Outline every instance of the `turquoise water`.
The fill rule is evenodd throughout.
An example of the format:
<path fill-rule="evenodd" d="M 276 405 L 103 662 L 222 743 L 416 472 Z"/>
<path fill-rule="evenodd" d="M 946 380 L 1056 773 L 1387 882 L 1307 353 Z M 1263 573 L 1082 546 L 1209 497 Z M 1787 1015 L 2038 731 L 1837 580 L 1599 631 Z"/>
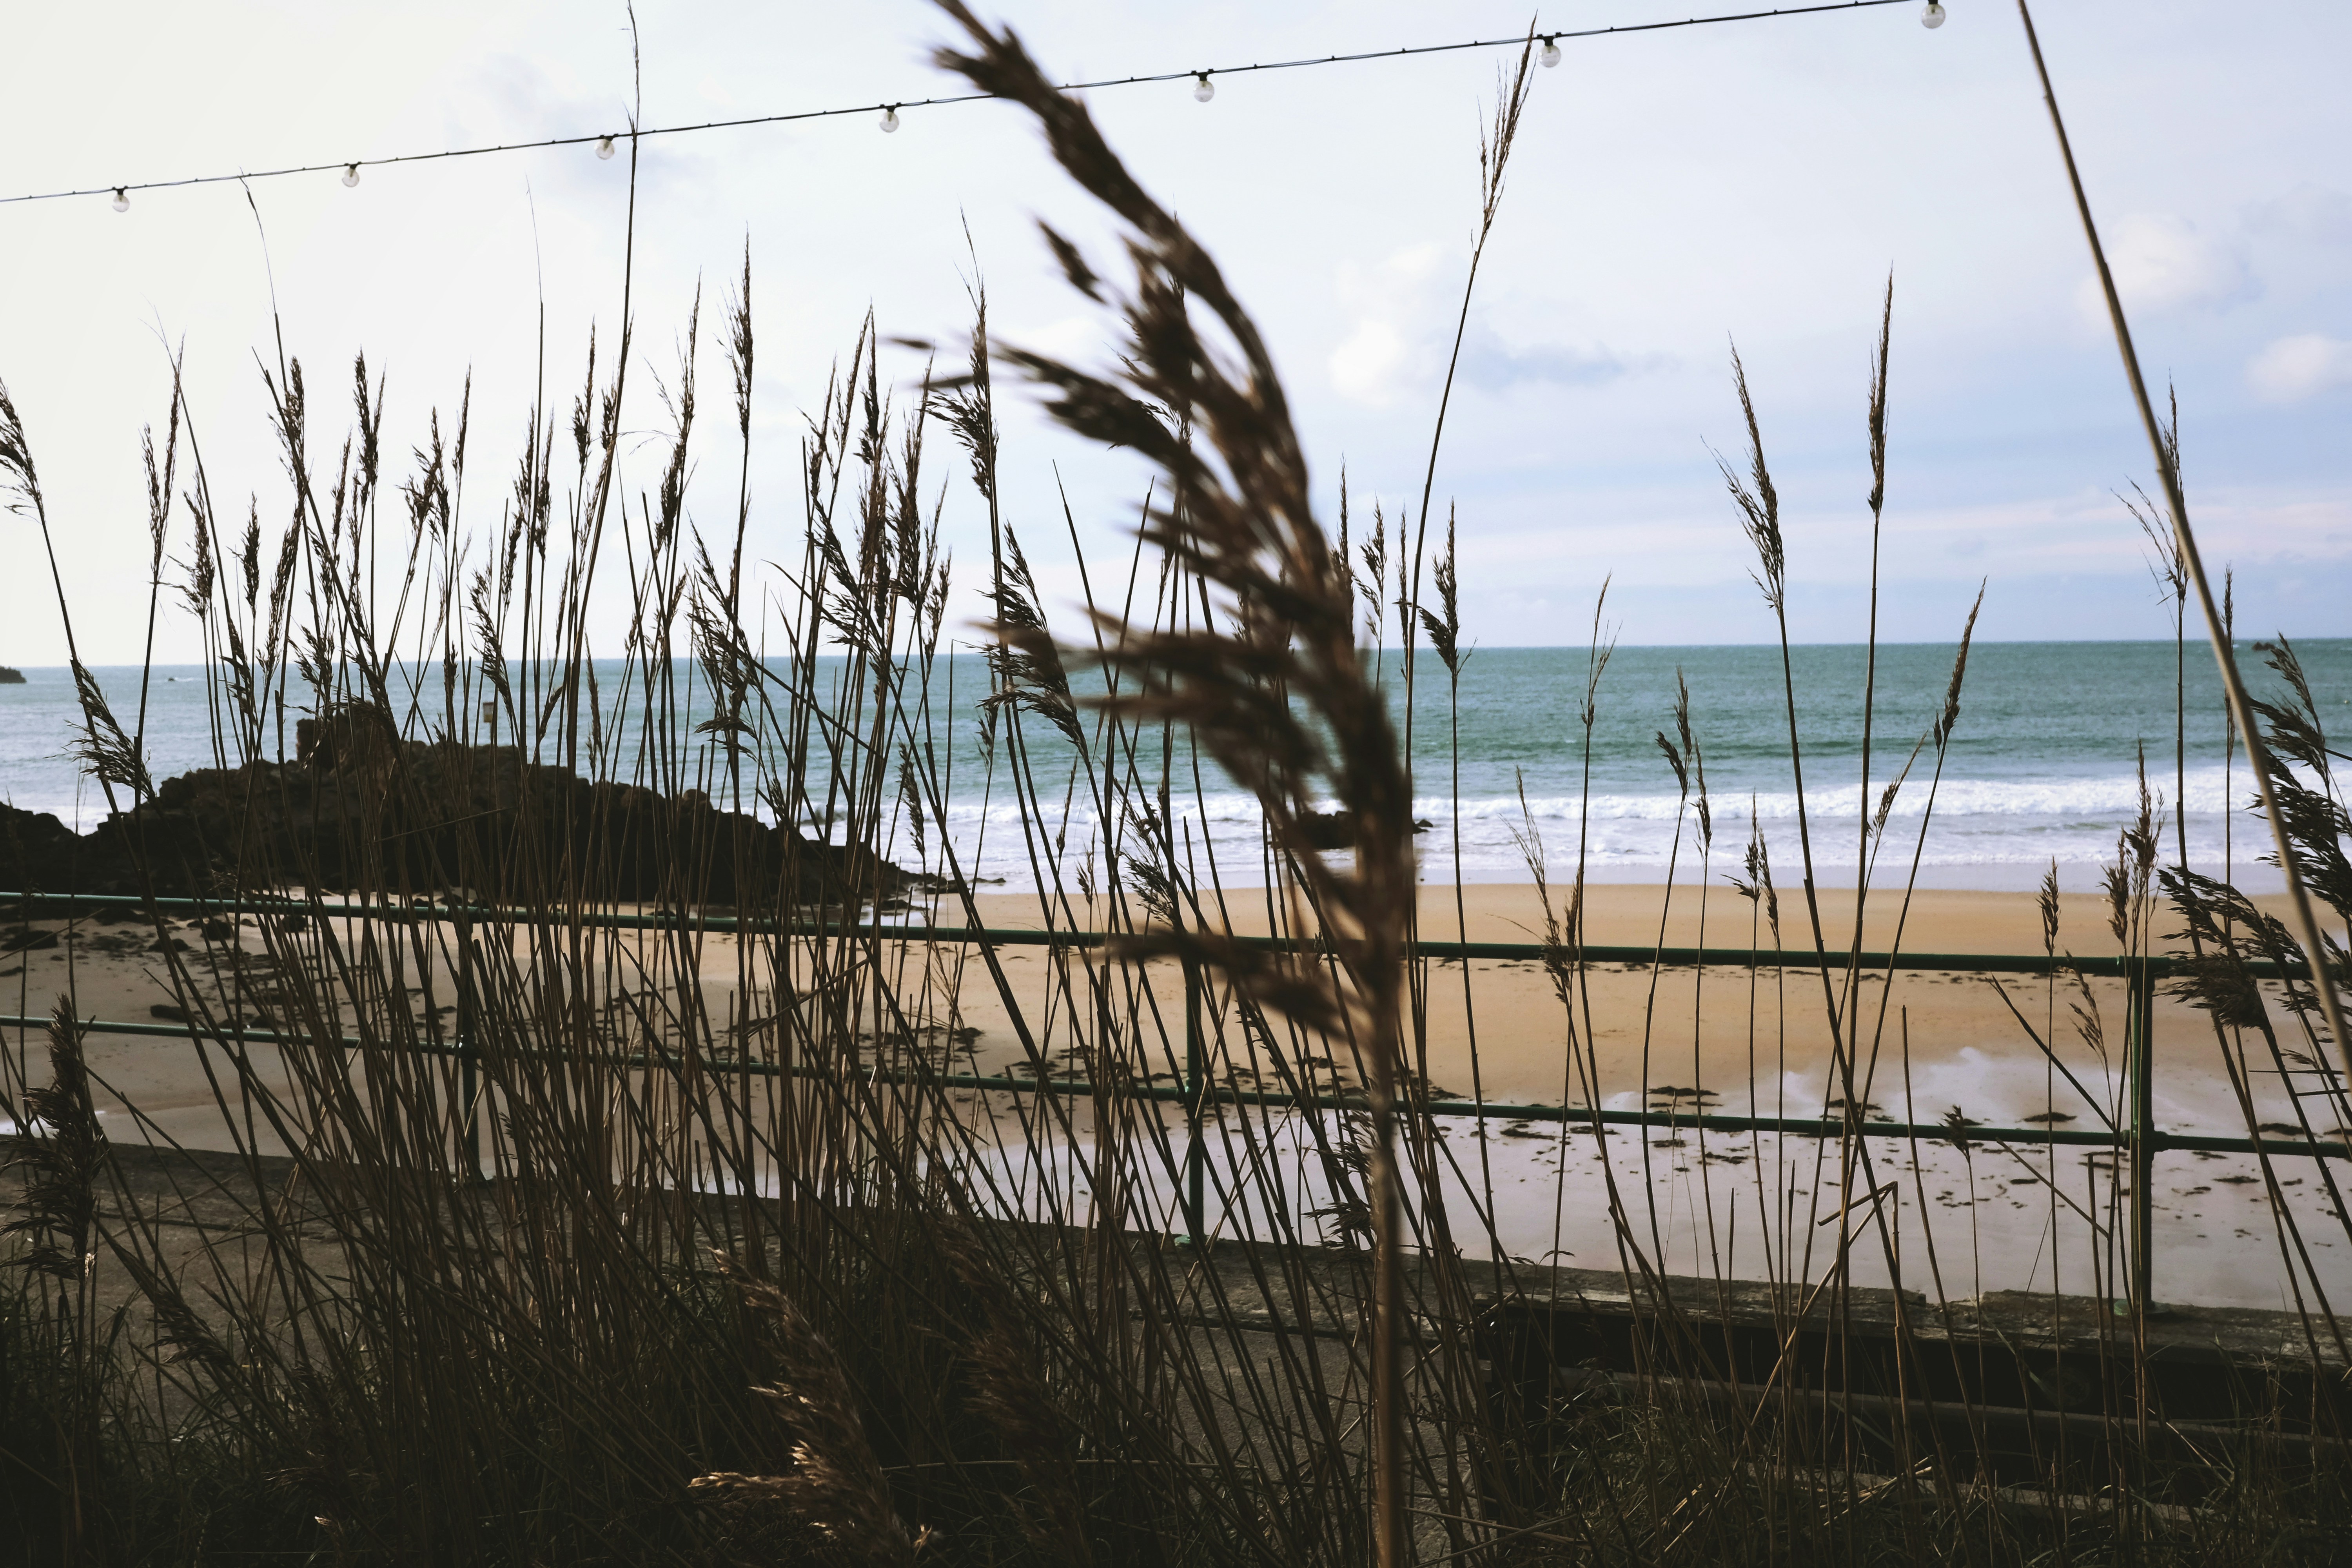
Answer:
<path fill-rule="evenodd" d="M 1600 680 L 1588 762 L 1580 715 L 1589 664 L 1583 649 L 1480 649 L 1465 663 L 1453 731 L 1442 668 L 1424 656 L 1412 725 L 1418 814 L 1433 825 L 1420 839 L 1426 876 L 1485 880 L 1524 879 L 1523 836 L 1531 825 L 1555 870 L 1583 860 L 1597 876 L 1639 879 L 1720 873 L 1736 867 L 1754 822 L 1787 879 L 1797 861 L 1797 798 L 1778 648 L 1745 647 L 1619 647 Z M 2086 885 L 2138 805 L 2137 754 L 2145 746 L 2150 786 L 2168 813 L 2182 805 L 2191 862 L 2218 867 L 2229 852 L 2242 884 L 2259 888 L 2276 874 L 2250 864 L 2263 828 L 2240 809 L 2225 847 L 2228 801 L 2252 795 L 2242 762 L 2225 773 L 2218 677 L 2210 654 L 2192 643 L 2185 659 L 2189 719 L 2184 763 L 2175 762 L 2175 649 L 2168 643 L 1983 643 L 1970 654 L 1958 722 L 1928 818 L 1932 752 L 1923 752 L 1895 800 L 1877 875 L 1900 874 L 1916 849 L 1929 885 L 2029 886 L 2053 858 L 2070 886 Z M 1873 806 L 1944 703 L 1954 648 L 1906 643 L 1879 647 L 1869 784 L 1863 785 L 1862 721 L 1865 650 L 1858 646 L 1801 646 L 1791 654 L 1813 856 L 1827 880 L 1853 879 L 1864 798 Z M 1029 873 L 1001 761 L 992 781 L 970 703 L 986 686 L 978 657 L 960 654 L 934 672 L 936 736 L 950 783 L 947 824 L 963 868 L 1022 885 Z M 67 755 L 78 717 L 66 670 L 32 668 L 24 686 L 0 687 L 0 797 L 87 827 L 105 814 L 104 797 Z M 210 720 L 200 667 L 156 668 L 147 685 L 146 746 L 158 778 L 212 762 Z M 1196 797 L 1182 752 L 1178 752 L 1180 812 L 1231 881 L 1253 881 L 1257 862 L 1255 805 L 1210 773 Z M 1653 736 L 1672 729 L 1676 670 L 1686 679 L 1715 832 L 1710 853 Z M 2296 645 L 2327 719 L 2352 731 L 2352 638 Z M 598 667 L 620 776 L 638 776 L 635 709 L 618 663 Z M 1042 721 L 1025 728 L 1040 786 L 1060 815 L 1073 749 Z M 139 710 L 140 670 L 120 667 L 97 672 L 127 729 Z M 1100 831 L 1081 787 L 1055 827 L 1075 852 Z M 2259 697 L 2280 688 L 2249 645 L 2240 656 Z M 701 715 L 682 698 L 681 730 Z M 1400 689 L 1393 653 L 1382 673 Z"/>

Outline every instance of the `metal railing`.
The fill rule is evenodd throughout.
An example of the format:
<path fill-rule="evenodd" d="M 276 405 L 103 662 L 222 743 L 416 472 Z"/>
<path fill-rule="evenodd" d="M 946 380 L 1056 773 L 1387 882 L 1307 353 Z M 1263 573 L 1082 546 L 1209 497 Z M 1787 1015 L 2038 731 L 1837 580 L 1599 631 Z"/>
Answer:
<path fill-rule="evenodd" d="M 2158 1153 L 2178 1152 L 2352 1159 L 2352 1143 L 2286 1137 L 2241 1137 L 2169 1132 L 2154 1126 L 2153 1011 L 2157 987 L 2176 967 L 2167 957 L 2089 957 L 1582 945 L 1569 952 L 1580 963 L 2040 975 L 2076 973 L 2126 982 L 2125 1125 L 2092 1130 L 2045 1125 L 2007 1128 L 1866 1120 L 1854 1109 L 1809 1119 L 1417 1097 L 1413 1108 L 1433 1117 L 1674 1128 L 1679 1130 L 2110 1148 L 2130 1156 L 2134 1280 L 2138 1300 L 2148 1300 L 2152 1244 L 2152 1164 Z M 0 891 L 0 906 L 82 911 L 138 910 L 155 916 L 299 915 L 317 920 L 457 924 L 466 929 L 460 965 L 471 960 L 470 927 L 560 922 L 609 929 L 789 936 L 835 935 L 890 941 L 1096 949 L 1116 939 L 1105 932 L 877 922 L 797 922 L 686 911 L 590 914 L 434 903 L 348 903 L 316 900 L 133 898 Z M 1198 965 L 1184 964 L 1186 1051 L 1182 1080 L 1168 1087 L 1146 1081 L 1103 1086 L 1038 1071 L 1034 1078 L 883 1069 L 864 1076 L 892 1084 L 1085 1098 L 1099 1094 L 1181 1105 L 1186 1112 L 1187 1149 L 1181 1196 L 1191 1237 L 1206 1236 L 1204 1117 L 1212 1105 L 1249 1105 L 1306 1110 L 1360 1110 L 1361 1096 L 1249 1089 L 1214 1081 L 1208 1069 Z M 79 1025 L 85 1034 L 232 1041 L 262 1046 L 331 1044 L 359 1049 L 367 1042 L 247 1027 L 88 1018 Z M 453 1039 L 419 1042 L 408 1048 L 457 1059 L 464 1114 L 462 1132 L 479 1169 L 476 1065 L 460 975 L 461 1005 Z M 1548 949 L 1532 943 L 1415 942 L 1406 945 L 1409 959 L 1547 963 Z M 740 1077 L 814 1077 L 823 1068 L 730 1058 L 704 1065 Z M 614 1065 L 641 1069 L 682 1065 L 685 1058 L 653 1050 L 614 1058 Z M 1320 944 L 1304 939 L 1244 937 L 1241 944 L 1267 951 L 1318 952 Z M 2275 963 L 2253 960 L 2246 967 L 2255 980 L 2286 978 Z M 41 1027 L 47 1018 L 0 1015 L 0 1028 Z"/>

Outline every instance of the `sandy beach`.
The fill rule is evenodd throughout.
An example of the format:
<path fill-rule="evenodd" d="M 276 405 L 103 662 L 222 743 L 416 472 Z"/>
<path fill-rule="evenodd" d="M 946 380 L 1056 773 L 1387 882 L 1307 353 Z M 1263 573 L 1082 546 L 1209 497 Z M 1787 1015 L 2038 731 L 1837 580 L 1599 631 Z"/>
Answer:
<path fill-rule="evenodd" d="M 2129 1176 L 2103 1148 L 1871 1138 L 1843 1169 L 1832 1141 L 1791 1134 L 1613 1126 L 1596 1142 L 1588 1127 L 1504 1114 L 1439 1119 L 1436 1171 L 1457 1236 L 1486 1220 L 1517 1255 L 1614 1268 L 1639 1254 L 1669 1273 L 1817 1279 L 1843 1229 L 1854 1245 L 1852 1278 L 1959 1298 L 1997 1289 L 2092 1289 L 2115 1267 Z M 1864 986 L 1855 1071 L 1871 1118 L 1935 1122 L 1953 1111 L 1989 1128 L 2054 1123 L 2092 1130 L 2116 1110 L 2125 1000 L 2119 981 L 2088 982 L 2107 1048 L 2088 1045 L 2073 1012 L 2083 993 L 2033 977 L 2001 976 L 2008 1000 L 1980 975 L 1927 970 Z M 1591 968 L 1576 1007 L 1591 1016 L 1599 1104 L 1612 1110 L 1685 1107 L 1809 1119 L 1836 1099 L 1819 971 L 1665 968 L 1615 963 Z M 2157 1158 L 2153 1213 L 2160 1299 L 2272 1308 L 2292 1305 L 2279 1229 L 2290 1218 L 2330 1291 L 2352 1290 L 2352 1243 L 2319 1162 L 2275 1161 L 2275 1195 L 2252 1156 L 2175 1151 Z M 1471 962 L 1465 1011 L 1459 967 L 1433 967 L 1425 1012 L 1428 1072 L 1434 1088 L 1532 1106 L 1589 1103 L 1553 978 L 1536 962 Z M 2042 916 L 2032 893 L 1939 889 L 1865 903 L 1863 951 L 1900 944 L 1913 953 L 2040 953 Z M 1748 946 L 1754 907 L 1732 891 L 1635 886 L 1608 883 L 1587 889 L 1592 945 L 1701 945 Z M 2202 1013 L 2159 994 L 2155 1021 L 2157 1125 L 2168 1131 L 2243 1137 L 2247 1125 Z M 1528 942 L 1542 931 L 1542 905 L 1533 887 L 1486 884 L 1424 889 L 1421 916 L 1425 939 Z M 1253 1135 L 1231 1110 L 1209 1125 L 1213 1227 L 1264 1226 L 1266 1192 L 1246 1176 Z M 1296 1219 L 1328 1202 L 1299 1122 L 1272 1123 L 1262 1145 L 1295 1174 L 1287 1206 Z M 2117 952 L 2103 899 L 2063 896 L 2057 949 L 2090 957 Z M 975 1059 L 984 1071 L 1014 1066 L 993 994 L 966 978 L 963 1015 L 982 1028 Z M 1857 912 L 1852 890 L 1825 890 L 1819 900 L 1826 946 L 1848 947 Z M 1007 949 L 1003 967 L 1019 995 L 1042 997 L 1051 968 L 1039 950 Z M 982 921 L 1009 929 L 1041 925 L 1034 897 L 979 900 Z M 1082 1156 L 1033 1182 L 1035 1192 L 1078 1195 L 1062 1212 L 1087 1213 Z M 2253 1079 L 2257 1121 L 2284 1126 L 2295 1113 L 2277 1075 Z M 1228 1077 L 1272 1087 L 1265 1065 L 1216 1029 Z M 1782 942 L 1811 946 L 1802 893 L 1782 891 Z M 1267 929 L 1262 892 L 1252 908 L 1232 900 L 1234 930 Z M 2033 1041 L 2036 1033 L 2103 1109 L 2073 1089 Z M 1608 1211 L 1612 1183 L 1633 1221 L 1622 1232 Z M 1173 973 L 1156 978 L 1166 1008 L 1181 991 Z M 1173 1187 L 1151 1194 L 1174 1224 Z"/>
<path fill-rule="evenodd" d="M 1617 962 L 1589 964 L 1571 1020 L 1549 973 L 1533 959 L 1433 963 L 1421 1013 L 1424 1071 L 1433 1089 L 1507 1103 L 1589 1103 L 1632 1110 L 1657 1088 L 1699 1089 L 1717 1110 L 1811 1116 L 1831 1098 L 1828 1007 L 1819 969 L 1665 966 Z M 2084 1116 L 2091 1108 L 2051 1071 L 2033 1037 L 2046 1039 L 2084 1086 L 2098 1090 L 2111 1073 L 2073 1015 L 2083 991 L 2037 978 L 1913 970 L 1867 975 L 1851 1035 L 1868 1101 L 1888 1116 L 1934 1120 L 1954 1106 L 1982 1124 L 2012 1125 L 2033 1115 Z M 153 1023 L 176 1003 L 152 931 L 137 921 L 34 921 L 58 945 L 0 955 L 0 1012 L 41 1016 L 68 992 L 84 1019 Z M 1911 953 L 2039 953 L 2042 919 L 2032 894 L 1927 889 L 1909 900 L 1874 895 L 1864 910 L 1864 951 L 1882 951 L 1896 939 Z M 1627 885 L 1588 888 L 1586 922 L 1593 947 L 1774 945 L 1751 903 L 1733 891 Z M 2158 1121 L 2169 1131 L 2242 1133 L 2242 1119 L 2220 1074 L 2209 1025 L 2183 1002 L 2159 996 L 2157 1023 Z M 1540 941 L 1544 910 L 1533 887 L 1480 884 L 1454 888 L 1424 888 L 1420 928 L 1425 940 L 1518 942 Z M 979 1033 L 969 1047 L 971 1065 L 992 1074 L 1019 1066 L 1022 1051 L 993 980 L 952 942 L 935 959 L 931 1010 Z M 152 1114 L 211 1101 L 200 1068 L 166 1039 L 92 1037 L 92 1065 Z M 184 957 L 216 997 L 242 966 L 247 1019 L 261 1026 L 275 991 L 249 918 L 230 944 L 177 927 Z M 1005 981 L 1040 1035 L 1064 1027 L 1068 992 L 1085 986 L 1082 959 L 1060 981 L 1055 956 L 1041 946 L 1001 949 Z M 2103 957 L 2117 951 L 2103 900 L 2070 894 L 2061 899 L 2060 951 Z M 731 938 L 705 938 L 698 967 L 713 1013 L 725 1016 L 739 965 Z M 983 895 L 975 903 L 991 928 L 1034 931 L 1045 925 L 1034 896 Z M 1819 895 L 1824 942 L 1833 952 L 1852 943 L 1855 895 L 1835 889 Z M 2093 978 L 2087 984 L 2112 1057 L 2121 1045 L 2125 1001 L 2120 982 Z M 1270 929 L 1263 890 L 1240 889 L 1227 899 L 1232 930 L 1259 935 Z M 1227 1041 L 1223 1071 L 1272 1076 L 1213 1007 L 1211 1029 Z M 1780 941 L 1790 951 L 1811 947 L 1802 894 L 1783 892 Z M 1181 1011 L 1181 987 L 1173 963 L 1151 964 L 1153 994 L 1171 1018 Z M 416 1006 L 451 1010 L 451 998 L 422 994 L 434 977 L 419 973 Z M 1570 1050 L 1590 1022 L 1591 1059 L 1580 1064 Z M 2263 1096 L 2264 1117 L 2290 1115 L 2284 1096 Z M 932 920 L 961 924 L 954 900 L 941 900 Z"/>
<path fill-rule="evenodd" d="M 1811 1116 L 1838 1092 L 1826 1085 L 1832 1037 L 1820 970 L 1668 967 L 1622 962 L 1591 964 L 1577 1003 L 1578 1039 L 1589 1010 L 1602 1106 L 1635 1108 L 1646 1089 L 1668 1086 L 1710 1090 L 1719 1110 Z M 2007 1126 L 2035 1113 L 2087 1110 L 2049 1070 L 2026 1026 L 2051 1044 L 2087 1087 L 2105 1076 L 2070 1012 L 2081 991 L 2031 977 L 1911 970 L 1866 977 L 1854 1038 L 1870 1101 L 1898 1116 L 1907 1098 L 1931 1121 L 1955 1103 L 1979 1121 Z M 1427 1072 L 1433 1086 L 1504 1101 L 1580 1103 L 1585 1089 L 1569 1057 L 1570 1021 L 1551 977 L 1537 961 L 1470 960 L 1465 1006 L 1462 966 L 1452 959 L 1432 965 L 1425 1011 Z M 1914 954 L 2041 954 L 2042 914 L 2032 893 L 1929 889 L 1901 899 L 1874 894 L 1864 906 L 1863 951 L 1901 950 Z M 1585 892 L 1587 941 L 1594 947 L 1774 948 L 1754 905 L 1732 889 L 1631 885 L 1598 884 Z M 2160 1122 L 2174 1131 L 2243 1131 L 2217 1069 L 2210 1027 L 2191 1007 L 2160 995 L 2157 1026 Z M 1466 885 L 1423 890 L 1420 933 L 1430 942 L 1538 942 L 1544 930 L 1543 904 L 1533 886 Z M 2058 952 L 2089 957 L 2118 952 L 2103 899 L 2062 895 Z M 967 981 L 961 994 L 965 1017 L 982 1029 L 983 1065 L 993 1065 L 1009 1045 L 1003 1009 L 990 987 Z M 1819 893 L 1823 944 L 1833 952 L 1852 947 L 1856 912 L 1853 889 Z M 1034 930 L 1044 924 L 1035 897 L 998 894 L 975 900 L 991 927 Z M 1040 949 L 1008 949 L 1003 962 L 1017 994 L 1034 1007 L 1050 964 Z M 2088 982 L 2112 1051 L 2121 1046 L 2126 997 L 2119 981 Z M 1811 923 L 1801 891 L 1782 889 L 1780 947 L 1811 950 Z M 1261 935 L 1271 928 L 1262 889 L 1229 897 L 1230 930 Z M 1906 1037 L 1912 1091 L 1901 1088 Z"/>
<path fill-rule="evenodd" d="M 2065 1288 L 2080 1289 L 2101 1252 L 2091 1227 L 2119 1193 L 2102 1151 L 1872 1141 L 1866 1168 L 1842 1173 L 1819 1138 L 1615 1128 L 1597 1147 L 1588 1131 L 1503 1113 L 1442 1120 L 1440 1180 L 1457 1215 L 1486 1211 L 1513 1252 L 1615 1260 L 1621 1238 L 1606 1216 L 1600 1162 L 1646 1216 L 1640 1238 L 1662 1266 L 1691 1271 L 1801 1272 L 1855 1191 L 1881 1190 L 1897 1237 L 1947 1237 L 1937 1270 L 1948 1292 L 2050 1285 L 2053 1259 L 2074 1258 Z M 1433 1089 L 1496 1104 L 1675 1108 L 1814 1118 L 1838 1093 L 1819 971 L 1594 963 L 1579 990 L 1574 1036 L 1549 973 L 1533 960 L 1430 965 L 1420 1047 Z M 2049 1121 L 2095 1128 L 2115 1092 L 2125 1005 L 2119 982 L 2089 982 L 2107 1050 L 2088 1044 L 2073 1011 L 2081 992 L 2029 976 L 1985 977 L 1927 969 L 1871 978 L 1860 1001 L 1856 1084 L 1874 1118 L 1933 1121 L 1954 1110 L 1986 1127 Z M 2271 1196 L 2251 1156 L 2168 1154 L 2159 1162 L 2158 1231 L 2172 1290 L 2183 1299 L 2275 1306 L 2280 1299 Z M 84 1019 L 152 1023 L 175 1004 L 152 929 L 133 921 L 32 921 L 58 943 L 0 956 L 0 1011 L 39 1017 L 67 993 Z M 87 1050 L 114 1138 L 224 1149 L 230 1142 L 198 1052 L 181 1038 L 92 1035 Z M 1868 902 L 1863 944 L 1925 953 L 2032 953 L 2042 950 L 2041 914 L 2031 893 L 1934 890 Z M 1694 945 L 1770 947 L 1751 904 L 1730 890 L 1612 884 L 1588 889 L 1587 923 L 1594 946 Z M 960 942 L 909 946 L 902 989 L 966 1035 L 956 1065 L 992 1076 L 1032 1072 L 992 979 Z M 2162 997 L 2157 1014 L 2157 1123 L 2167 1130 L 2243 1136 L 2245 1126 L 2202 1014 Z M 1286 1206 L 1304 1216 L 1321 1200 L 1296 1114 L 1256 1111 L 1256 1157 L 1241 1112 L 1228 1110 L 1209 1123 L 1214 1225 L 1241 1227 L 1265 1200 L 1229 1173 L 1268 1152 L 1301 1172 Z M 1083 957 L 1063 965 L 1044 947 L 1004 946 L 1001 966 L 1055 1077 L 1087 1071 L 1068 1020 L 1088 986 Z M 1421 929 L 1427 941 L 1531 942 L 1542 932 L 1542 907 L 1532 887 L 1484 884 L 1423 889 Z M 231 931 L 177 931 L 209 998 L 241 973 L 247 1022 L 264 1025 L 277 988 L 259 930 L 247 919 Z M 1072 1218 L 1087 1211 L 1084 1152 L 1097 1132 L 1091 1111 L 1073 1107 L 1067 1157 L 1009 1136 L 1025 1198 Z M 2352 1257 L 2315 1163 L 2290 1159 L 2276 1173 L 2325 1273 L 2345 1274 Z M 1216 1078 L 1237 1087 L 1276 1089 L 1281 1077 L 1212 983 L 1203 1024 Z M 2063 897 L 2059 949 L 2102 956 L 2116 951 L 2102 900 Z M 714 1016 L 733 1016 L 740 959 L 732 939 L 708 937 L 696 967 Z M 1010 1136 L 1029 1126 L 1034 1095 L 961 1095 L 969 1112 Z M 1143 970 L 1171 1040 L 1181 1041 L 1182 984 L 1176 964 L 1156 961 Z M 976 900 L 987 926 L 1034 930 L 1045 924 L 1034 897 L 994 894 Z M 1853 893 L 1821 894 L 1824 942 L 1841 950 L 1853 934 Z M 447 975 L 429 966 L 409 976 L 418 1012 L 451 1009 Z M 1790 949 L 1811 946 L 1802 894 L 1783 891 L 1780 938 Z M 2286 1122 L 2294 1113 L 2275 1073 L 2254 1079 L 2259 1120 Z M 1261 933 L 1269 924 L 1262 890 L 1229 898 L 1233 929 Z M 1874 1241 L 1855 1277 L 1884 1281 L 1895 1274 Z M 659 984 L 660 960 L 614 987 L 615 993 Z M 2038 1033 L 2091 1098 L 2075 1091 L 2033 1042 Z M 1172 1080 L 1175 1058 L 1131 1069 Z M 1174 1187 L 1164 1182 L 1143 1203 L 1169 1210 Z M 40 1075 L 39 1037 L 26 1035 L 27 1066 Z M 1327 1083 L 1352 1079 L 1343 1059 L 1325 1069 Z M 1570 1052 L 1591 1018 L 1591 1057 Z M 260 1048 L 255 1065 L 270 1079 L 276 1053 Z"/>

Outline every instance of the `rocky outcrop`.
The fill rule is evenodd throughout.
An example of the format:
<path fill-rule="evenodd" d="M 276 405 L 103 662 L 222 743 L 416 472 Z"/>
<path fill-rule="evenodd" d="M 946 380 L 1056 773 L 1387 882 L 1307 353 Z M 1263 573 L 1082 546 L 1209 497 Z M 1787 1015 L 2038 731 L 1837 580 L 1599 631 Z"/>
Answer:
<path fill-rule="evenodd" d="M 822 844 L 803 834 L 717 807 L 696 789 L 671 795 L 635 785 L 583 780 L 566 768 L 531 763 L 519 748 L 407 742 L 366 718 L 340 715 L 302 724 L 297 762 L 195 771 L 163 782 L 152 799 L 80 836 L 53 817 L 0 805 L 0 887 L 57 892 L 189 896 L 291 887 L 404 895 L 452 892 L 493 902 L 584 900 L 734 905 L 751 909 L 863 901 L 896 896 L 909 885 L 907 875 L 866 848 Z"/>

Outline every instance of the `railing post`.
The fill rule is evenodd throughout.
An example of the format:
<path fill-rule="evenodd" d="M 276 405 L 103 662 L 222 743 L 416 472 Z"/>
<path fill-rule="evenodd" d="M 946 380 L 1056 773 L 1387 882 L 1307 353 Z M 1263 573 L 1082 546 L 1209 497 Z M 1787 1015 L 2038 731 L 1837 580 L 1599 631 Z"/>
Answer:
<path fill-rule="evenodd" d="M 2130 1225 L 2130 1304 L 2143 1314 L 2151 1310 L 2153 1263 L 2153 1170 L 2156 1144 L 2153 1102 L 2153 1030 L 2154 968 L 2146 958 L 2127 959 L 2126 1071 L 2131 1101 L 2129 1113 Z"/>
<path fill-rule="evenodd" d="M 474 1002 L 473 944 L 470 921 L 460 914 L 456 922 L 460 944 L 457 990 L 457 1055 L 458 1072 L 459 1121 L 458 1131 L 459 1147 L 469 1181 L 484 1181 L 478 1116 L 478 1082 L 474 1044 Z"/>
<path fill-rule="evenodd" d="M 1207 1247 L 1204 1184 L 1205 1153 L 1202 1123 L 1206 1094 L 1200 970 L 1196 961 L 1184 959 L 1186 1051 L 1183 1084 L 1187 1137 L 1182 1200 L 1188 1241 L 1194 1247 Z"/>

